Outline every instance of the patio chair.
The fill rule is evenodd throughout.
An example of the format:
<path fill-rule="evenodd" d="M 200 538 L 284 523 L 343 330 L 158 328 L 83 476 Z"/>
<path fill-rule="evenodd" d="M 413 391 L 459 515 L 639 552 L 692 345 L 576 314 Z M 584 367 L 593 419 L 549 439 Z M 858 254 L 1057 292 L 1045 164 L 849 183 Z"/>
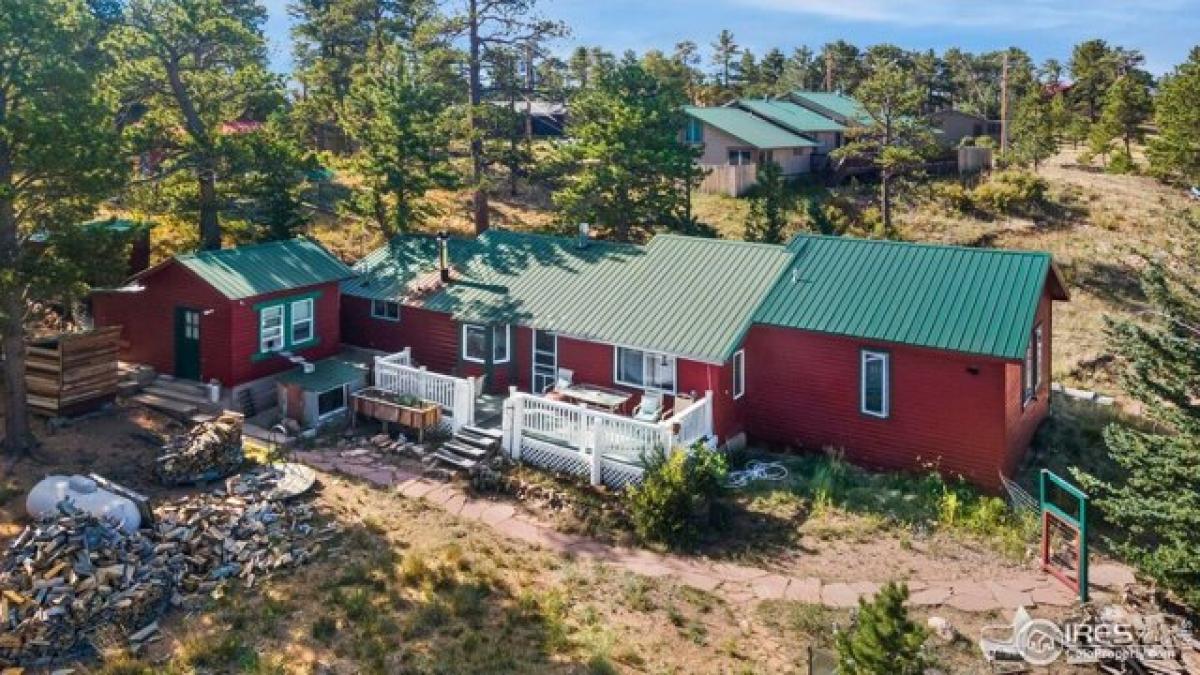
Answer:
<path fill-rule="evenodd" d="M 555 382 L 552 388 L 555 389 L 561 389 L 569 387 L 573 384 L 573 370 L 562 368 L 558 368 Z"/>
<path fill-rule="evenodd" d="M 653 422 L 657 422 L 662 418 L 663 412 L 663 394 L 660 392 L 645 392 L 642 396 L 640 401 L 633 411 L 633 418 L 640 421 Z"/>

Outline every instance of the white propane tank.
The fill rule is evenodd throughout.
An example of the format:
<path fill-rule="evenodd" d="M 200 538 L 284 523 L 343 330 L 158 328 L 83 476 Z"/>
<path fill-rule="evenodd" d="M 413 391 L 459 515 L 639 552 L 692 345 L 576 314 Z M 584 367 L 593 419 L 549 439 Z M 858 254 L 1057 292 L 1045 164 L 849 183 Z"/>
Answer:
<path fill-rule="evenodd" d="M 26 508 L 28 513 L 35 518 L 58 514 L 57 505 L 66 498 L 78 508 L 98 517 L 105 517 L 116 522 L 125 533 L 133 533 L 140 527 L 141 516 L 135 503 L 129 499 L 98 487 L 96 481 L 81 475 L 68 476 L 52 475 L 45 478 L 34 486 L 27 497 Z"/>

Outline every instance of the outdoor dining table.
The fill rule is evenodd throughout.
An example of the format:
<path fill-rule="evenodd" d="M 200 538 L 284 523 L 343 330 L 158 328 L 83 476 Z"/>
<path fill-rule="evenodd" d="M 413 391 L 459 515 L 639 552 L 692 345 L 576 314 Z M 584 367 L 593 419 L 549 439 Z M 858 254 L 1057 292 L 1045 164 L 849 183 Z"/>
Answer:
<path fill-rule="evenodd" d="M 564 398 L 586 406 L 612 412 L 616 412 L 632 398 L 631 394 L 617 390 L 586 384 L 573 384 L 563 387 L 556 388 L 555 392 Z"/>

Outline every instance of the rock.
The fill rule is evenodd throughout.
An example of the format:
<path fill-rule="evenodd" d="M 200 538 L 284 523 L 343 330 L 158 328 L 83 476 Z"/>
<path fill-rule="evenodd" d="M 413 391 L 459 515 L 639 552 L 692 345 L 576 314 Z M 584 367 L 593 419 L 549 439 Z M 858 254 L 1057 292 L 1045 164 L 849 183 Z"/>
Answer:
<path fill-rule="evenodd" d="M 927 621 L 928 626 L 936 636 L 945 642 L 953 642 L 956 637 L 957 632 L 946 618 L 935 616 L 930 616 Z"/>
<path fill-rule="evenodd" d="M 378 434 L 370 439 L 372 444 L 376 445 L 378 447 L 383 447 L 391 443 L 392 439 L 386 434 Z"/>

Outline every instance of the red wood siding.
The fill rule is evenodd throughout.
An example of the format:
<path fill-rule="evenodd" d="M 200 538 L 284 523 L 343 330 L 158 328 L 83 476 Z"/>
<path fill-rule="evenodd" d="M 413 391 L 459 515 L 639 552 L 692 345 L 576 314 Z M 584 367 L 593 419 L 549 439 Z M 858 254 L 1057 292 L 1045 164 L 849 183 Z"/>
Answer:
<path fill-rule="evenodd" d="M 757 440 L 814 450 L 833 448 L 844 450 L 847 460 L 874 468 L 916 470 L 930 465 L 949 476 L 960 475 L 986 488 L 998 488 L 998 472 L 1007 469 L 1008 451 L 1004 402 L 1007 364 L 999 360 L 904 346 L 881 344 L 778 327 L 754 326 L 747 337 L 747 393 L 744 411 L 748 433 Z M 888 419 L 878 419 L 860 413 L 859 373 L 860 351 L 867 348 L 890 352 L 891 408 Z"/>
<path fill-rule="evenodd" d="M 184 307 L 201 312 L 200 335 L 200 358 L 202 379 L 207 380 L 215 378 L 223 382 L 229 382 L 229 343 L 231 310 L 228 300 L 183 266 L 169 262 L 160 270 L 146 277 L 142 282 L 144 290 L 135 293 L 103 292 L 92 295 L 92 311 L 96 326 L 122 326 L 121 359 L 133 362 L 148 364 L 160 373 L 175 374 L 175 308 Z"/>
<path fill-rule="evenodd" d="M 1041 323 L 1045 348 L 1039 384 L 1033 400 L 1026 407 L 1022 400 L 1022 367 L 1020 363 L 1005 364 L 1005 412 L 1008 437 L 1005 476 L 1012 476 L 1016 471 L 1028 448 L 1037 429 L 1050 413 L 1050 387 L 1052 376 L 1052 324 L 1053 320 L 1052 299 L 1046 292 L 1040 303 L 1035 324 Z"/>
<path fill-rule="evenodd" d="M 317 360 L 337 353 L 341 341 L 339 313 L 340 293 L 336 282 L 235 301 L 226 298 L 185 267 L 170 262 L 161 269 L 143 278 L 144 291 L 134 293 L 98 293 L 91 298 L 96 326 L 122 325 L 122 359 L 151 365 L 160 372 L 174 375 L 175 308 L 182 307 L 201 311 L 200 372 L 203 381 L 215 379 L 228 387 L 286 370 L 294 366 L 282 358 L 272 358 L 255 362 L 252 357 L 258 350 L 258 314 L 252 307 L 261 302 L 292 296 L 320 292 L 314 303 L 316 346 L 297 352 L 309 360 Z"/>
<path fill-rule="evenodd" d="M 342 299 L 343 339 L 347 344 L 389 352 L 398 352 L 408 347 L 412 347 L 412 356 L 415 362 L 437 372 L 458 375 L 459 328 L 450 315 L 402 305 L 400 312 L 400 321 L 396 322 L 373 318 L 370 313 L 371 301 L 346 295 Z"/>

